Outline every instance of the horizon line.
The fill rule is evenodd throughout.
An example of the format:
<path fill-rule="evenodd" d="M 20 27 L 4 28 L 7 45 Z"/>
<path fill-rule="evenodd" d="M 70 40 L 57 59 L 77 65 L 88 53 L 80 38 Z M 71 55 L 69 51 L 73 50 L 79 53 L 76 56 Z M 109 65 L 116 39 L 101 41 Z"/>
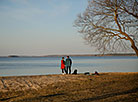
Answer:
<path fill-rule="evenodd" d="M 107 53 L 105 54 L 56 54 L 42 55 L 23 55 L 13 54 L 5 56 L 0 56 L 1 57 L 54 57 L 58 56 L 56 57 L 65 56 L 118 56 L 116 55 L 121 56 L 131 56 L 129 55 L 133 56 L 131 55 L 136 56 L 136 54 L 134 53 Z"/>

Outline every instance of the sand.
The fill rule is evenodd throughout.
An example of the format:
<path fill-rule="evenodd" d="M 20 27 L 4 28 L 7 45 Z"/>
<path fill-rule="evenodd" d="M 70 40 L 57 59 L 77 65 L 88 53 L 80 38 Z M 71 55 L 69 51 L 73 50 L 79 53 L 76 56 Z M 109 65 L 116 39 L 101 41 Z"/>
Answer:
<path fill-rule="evenodd" d="M 20 76 L 4 77 L 0 77 L 0 102 L 137 102 L 138 100 L 138 72 L 130 72 L 128 73 L 100 73 L 100 75 L 85 75 L 81 74 L 75 75 L 47 75 L 27 76 Z"/>

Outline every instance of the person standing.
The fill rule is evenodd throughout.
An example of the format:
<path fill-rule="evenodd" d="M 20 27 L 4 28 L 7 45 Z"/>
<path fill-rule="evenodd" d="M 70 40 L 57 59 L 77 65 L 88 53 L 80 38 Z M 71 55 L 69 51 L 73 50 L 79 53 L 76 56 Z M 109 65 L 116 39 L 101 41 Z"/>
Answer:
<path fill-rule="evenodd" d="M 65 69 L 65 64 L 64 57 L 62 57 L 61 64 L 61 68 L 63 76 L 64 75 Z"/>
<path fill-rule="evenodd" d="M 66 74 L 68 74 L 68 70 L 69 70 L 69 74 L 71 74 L 71 69 L 72 61 L 69 56 L 67 56 L 65 64 L 66 64 Z"/>

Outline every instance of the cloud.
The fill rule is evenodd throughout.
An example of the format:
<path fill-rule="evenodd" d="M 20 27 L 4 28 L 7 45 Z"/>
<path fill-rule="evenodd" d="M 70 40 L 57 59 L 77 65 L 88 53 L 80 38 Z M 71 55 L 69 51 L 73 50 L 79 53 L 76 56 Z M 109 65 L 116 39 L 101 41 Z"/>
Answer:
<path fill-rule="evenodd" d="M 9 0 L 13 3 L 26 5 L 29 5 L 29 3 L 30 5 L 29 0 Z"/>
<path fill-rule="evenodd" d="M 41 18 L 50 19 L 56 18 L 63 17 L 70 13 L 70 10 L 71 6 L 66 0 L 62 0 L 62 2 L 60 2 L 56 0 L 51 0 L 37 1 L 33 0 L 35 1 L 23 0 L 11 0 L 9 1 L 13 4 L 11 5 L 1 5 L 0 10 L 0 19 L 5 19 L 5 21 L 8 20 L 18 20 L 25 21 L 29 22 L 35 19 L 36 18 L 41 20 Z"/>
<path fill-rule="evenodd" d="M 32 19 L 33 16 L 34 18 L 38 16 L 38 15 L 42 15 L 45 14 L 45 10 L 35 7 L 30 6 L 24 7 L 15 7 L 7 5 L 4 5 L 0 7 L 0 14 L 1 18 L 0 16 L 1 20 L 2 18 L 6 19 L 7 17 L 7 19 L 20 20 L 28 20 Z M 13 0 L 15 1 L 17 0 Z"/>
<path fill-rule="evenodd" d="M 59 4 L 61 5 L 56 5 L 51 9 L 50 14 L 50 15 L 54 17 L 57 16 L 62 16 L 68 13 L 70 9 L 70 6 L 66 4 Z"/>
<path fill-rule="evenodd" d="M 48 2 L 45 2 L 46 5 L 48 9 L 47 10 L 48 15 L 51 17 L 58 17 L 63 16 L 69 13 L 70 11 L 71 5 L 69 1 L 67 0 L 45 0 Z"/>
<path fill-rule="evenodd" d="M 54 16 L 52 17 L 56 16 L 60 16 L 60 15 L 68 13 L 70 9 L 70 5 L 68 1 L 67 3 L 67 0 L 59 0 L 61 1 L 57 0 L 41 0 L 39 1 L 35 0 L 32 2 L 28 0 L 11 0 L 12 2 L 17 4 L 20 5 L 25 5 L 29 7 L 34 7 L 29 9 L 32 9 L 37 7 L 35 6 L 37 6 L 40 8 L 37 8 L 36 12 L 37 11 L 43 12 L 42 11 L 42 9 L 40 9 L 41 6 L 39 5 L 39 6 L 37 5 L 39 4 L 40 4 L 43 6 L 45 6 L 45 11 L 47 12 L 44 12 L 50 16 Z M 34 4 L 37 2 L 38 3 L 38 4 L 37 4 Z M 35 9 L 32 11 L 34 12 Z"/>
<path fill-rule="evenodd" d="M 13 12 L 10 12 L 12 17 L 16 19 L 21 20 L 31 19 L 33 17 L 37 17 L 35 16 L 40 15 L 44 13 L 44 11 L 38 8 L 25 8 L 21 9 L 16 9 L 11 11 Z"/>

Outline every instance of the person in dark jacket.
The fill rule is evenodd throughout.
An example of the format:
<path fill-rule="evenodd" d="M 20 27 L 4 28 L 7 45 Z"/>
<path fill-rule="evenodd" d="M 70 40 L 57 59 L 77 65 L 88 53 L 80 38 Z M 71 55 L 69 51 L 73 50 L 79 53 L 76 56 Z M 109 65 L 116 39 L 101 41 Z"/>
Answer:
<path fill-rule="evenodd" d="M 68 74 L 68 70 L 69 70 L 69 74 L 71 74 L 71 69 L 72 61 L 68 55 L 65 62 L 66 66 L 66 74 Z"/>

